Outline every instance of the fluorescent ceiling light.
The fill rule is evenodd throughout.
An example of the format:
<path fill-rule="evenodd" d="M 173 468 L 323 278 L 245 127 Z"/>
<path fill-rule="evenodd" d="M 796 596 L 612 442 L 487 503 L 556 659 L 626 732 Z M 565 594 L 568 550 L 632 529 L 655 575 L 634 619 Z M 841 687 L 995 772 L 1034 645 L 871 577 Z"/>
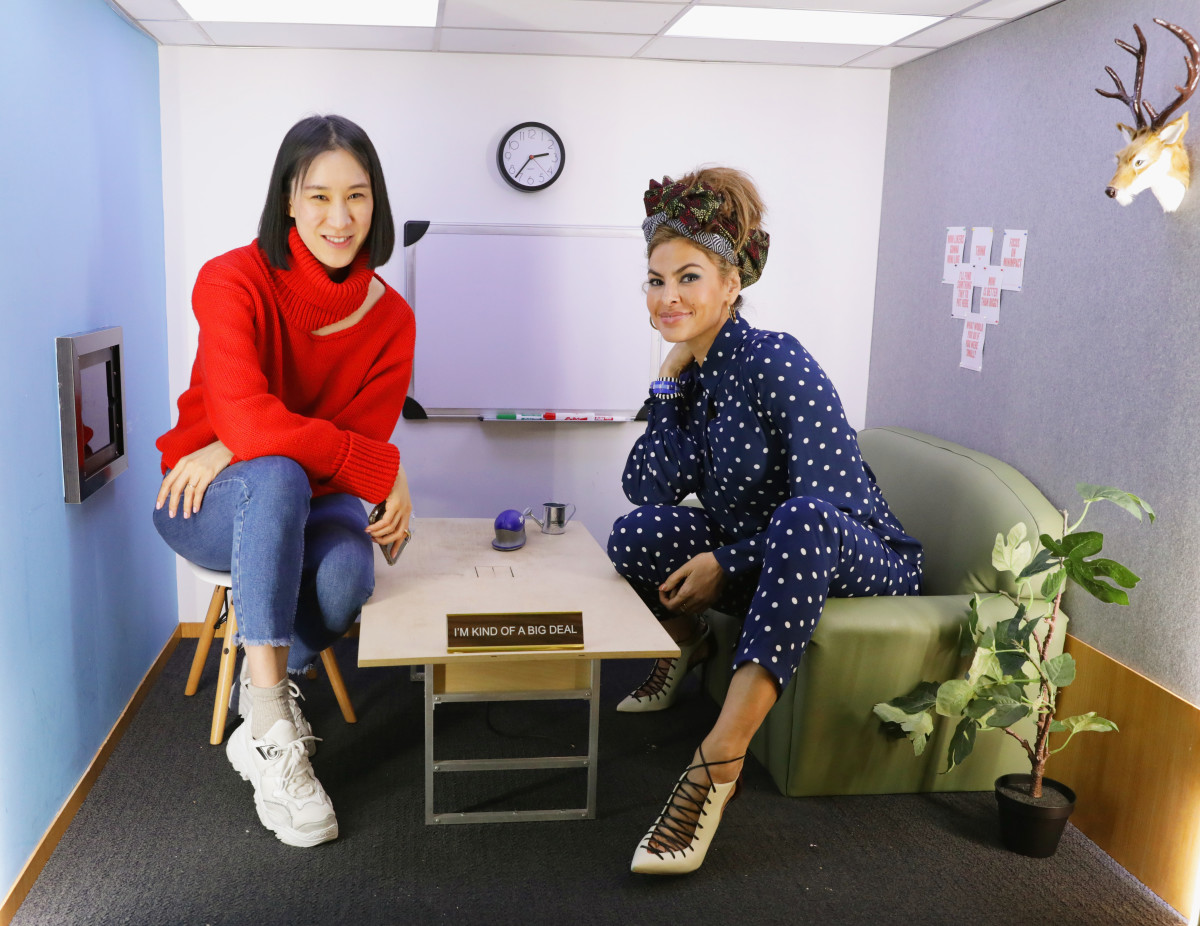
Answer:
<path fill-rule="evenodd" d="M 192 19 L 201 22 L 290 23 L 424 27 L 435 27 L 438 0 L 178 0 Z"/>
<path fill-rule="evenodd" d="M 712 6 L 696 6 L 687 11 L 664 35 L 673 36 L 782 41 L 837 44 L 887 45 L 941 21 L 943 17 L 910 15 Z"/>

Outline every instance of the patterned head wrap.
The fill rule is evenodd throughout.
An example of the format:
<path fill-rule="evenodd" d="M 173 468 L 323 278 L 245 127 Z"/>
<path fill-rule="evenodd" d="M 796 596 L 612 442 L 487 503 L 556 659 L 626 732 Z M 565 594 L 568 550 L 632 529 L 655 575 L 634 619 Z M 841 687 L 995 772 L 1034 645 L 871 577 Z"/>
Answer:
<path fill-rule="evenodd" d="M 766 261 L 770 235 L 759 229 L 754 229 L 740 251 L 735 251 L 734 244 L 737 238 L 737 228 L 729 217 L 719 215 L 723 197 L 703 181 L 690 186 L 665 176 L 662 183 L 650 179 L 644 200 L 647 217 L 641 226 L 648 243 L 659 226 L 665 224 L 698 244 L 714 252 L 738 267 L 741 287 L 746 288 L 759 279 Z"/>

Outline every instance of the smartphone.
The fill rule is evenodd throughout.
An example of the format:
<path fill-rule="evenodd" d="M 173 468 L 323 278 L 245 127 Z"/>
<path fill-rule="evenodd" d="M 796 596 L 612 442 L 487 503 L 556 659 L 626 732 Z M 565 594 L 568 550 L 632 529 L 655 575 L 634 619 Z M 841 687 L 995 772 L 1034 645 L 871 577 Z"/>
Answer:
<path fill-rule="evenodd" d="M 388 546 L 380 545 L 384 556 L 389 565 L 394 565 L 399 558 L 412 536 L 411 527 L 403 539 L 395 542 Z M 368 524 L 374 524 L 384 515 L 386 502 L 381 502 L 373 508 L 368 517 Z"/>

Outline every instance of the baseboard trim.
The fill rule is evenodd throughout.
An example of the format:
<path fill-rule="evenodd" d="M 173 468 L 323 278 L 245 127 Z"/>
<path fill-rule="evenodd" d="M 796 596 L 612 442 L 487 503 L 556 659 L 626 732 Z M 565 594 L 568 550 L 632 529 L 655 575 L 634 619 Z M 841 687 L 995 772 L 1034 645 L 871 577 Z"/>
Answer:
<path fill-rule="evenodd" d="M 159 655 L 145 675 L 90 764 L 37 845 L 0 907 L 0 926 L 8 926 L 24 900 L 106 764 L 108 759 L 130 724 L 148 693 L 163 670 L 182 636 L 178 627 L 168 639 Z"/>
<path fill-rule="evenodd" d="M 1200 778 L 1196 773 L 1196 756 L 1200 754 L 1200 708 L 1069 634 L 1065 649 L 1076 659 L 1078 679 L 1061 693 L 1058 708 L 1059 717 L 1094 711 L 1118 724 L 1119 733 L 1081 733 L 1065 751 L 1049 760 L 1048 774 L 1072 787 L 1079 798 L 1071 822 L 1122 866 L 1186 918 L 1192 915 L 1200 901 L 1197 878 L 1200 867 Z"/>

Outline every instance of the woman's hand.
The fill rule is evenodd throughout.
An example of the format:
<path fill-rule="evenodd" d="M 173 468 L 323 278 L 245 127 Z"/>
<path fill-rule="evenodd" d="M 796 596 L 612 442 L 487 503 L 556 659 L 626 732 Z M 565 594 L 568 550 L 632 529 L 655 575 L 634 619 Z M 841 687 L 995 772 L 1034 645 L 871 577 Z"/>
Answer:
<path fill-rule="evenodd" d="M 210 444 L 181 458 L 163 480 L 156 502 L 156 510 L 161 509 L 169 497 L 169 517 L 175 518 L 181 499 L 184 519 L 200 511 L 204 494 L 210 483 L 232 460 L 232 452 L 218 439 Z"/>
<path fill-rule="evenodd" d="M 725 574 L 712 552 L 705 552 L 695 556 L 675 571 L 658 588 L 660 602 L 669 610 L 681 616 L 699 614 L 714 604 L 718 598 L 725 582 Z"/>
<path fill-rule="evenodd" d="M 686 342 L 679 342 L 674 344 L 661 365 L 659 376 L 663 378 L 678 378 L 683 371 L 693 360 L 694 356 Z"/>
<path fill-rule="evenodd" d="M 389 548 L 410 533 L 410 522 L 412 514 L 412 504 L 405 472 L 403 465 L 399 464 L 396 478 L 393 486 L 385 500 L 385 509 L 383 515 L 373 524 L 368 525 L 366 530 L 373 541 Z"/>

